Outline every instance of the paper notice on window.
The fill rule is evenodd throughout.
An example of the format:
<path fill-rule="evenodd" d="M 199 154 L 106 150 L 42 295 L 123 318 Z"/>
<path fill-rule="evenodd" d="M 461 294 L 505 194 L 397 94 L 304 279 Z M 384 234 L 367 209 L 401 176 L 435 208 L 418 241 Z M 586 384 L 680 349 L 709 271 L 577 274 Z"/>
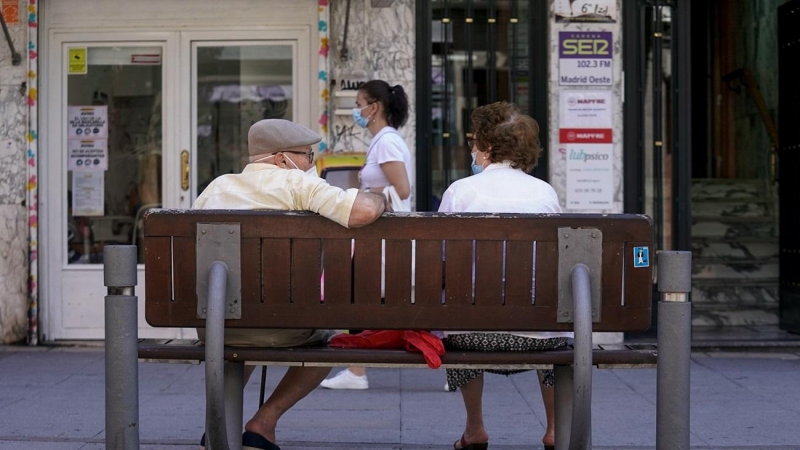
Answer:
<path fill-rule="evenodd" d="M 611 209 L 613 200 L 613 144 L 566 144 L 567 160 L 567 179 L 566 183 L 567 193 L 567 209 Z"/>
<path fill-rule="evenodd" d="M 108 147 L 106 139 L 70 139 L 68 142 L 68 169 L 74 171 L 103 171 L 108 170 Z"/>
<path fill-rule="evenodd" d="M 104 180 L 105 172 L 99 171 L 88 171 L 86 172 L 73 172 L 72 177 L 72 197 L 73 201 L 72 216 L 104 216 Z"/>
<path fill-rule="evenodd" d="M 89 139 L 102 138 L 104 139 L 108 137 L 108 114 L 107 106 L 103 105 L 96 106 L 72 106 L 68 107 L 68 139 Z"/>

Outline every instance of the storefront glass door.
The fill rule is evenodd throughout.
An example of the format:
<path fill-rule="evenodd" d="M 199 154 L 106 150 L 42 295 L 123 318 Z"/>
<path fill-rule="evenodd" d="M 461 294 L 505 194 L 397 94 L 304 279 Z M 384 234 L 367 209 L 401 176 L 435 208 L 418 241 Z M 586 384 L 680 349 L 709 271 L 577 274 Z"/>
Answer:
<path fill-rule="evenodd" d="M 50 43 L 45 142 L 47 150 L 42 194 L 44 243 L 43 291 L 46 307 L 42 320 L 45 340 L 82 339 L 102 339 L 104 332 L 103 246 L 118 244 L 138 245 L 139 263 L 143 263 L 143 215 L 150 208 L 188 208 L 199 193 L 218 175 L 240 172 L 247 162 L 247 132 L 251 124 L 264 118 L 281 118 L 311 125 L 309 40 L 305 31 L 243 32 L 101 33 L 89 35 L 78 33 L 53 33 Z M 140 265 L 138 286 L 140 337 L 194 338 L 194 330 L 152 329 L 144 321 L 144 267 Z"/>
<path fill-rule="evenodd" d="M 169 205 L 171 194 L 163 168 L 175 157 L 169 152 L 176 140 L 174 119 L 178 106 L 174 86 L 178 68 L 174 61 L 179 46 L 176 33 L 53 33 L 48 38 L 46 80 L 41 81 L 43 88 L 42 159 L 40 201 L 42 240 L 41 286 L 43 309 L 40 319 L 43 340 L 100 339 L 104 334 L 103 248 L 107 245 L 126 244 L 141 245 L 142 214 L 147 208 Z M 181 330 L 153 330 L 143 336 L 178 337 Z M 140 269 L 137 293 L 141 297 L 144 290 L 144 276 Z M 143 318 L 144 304 L 140 302 L 140 329 L 148 330 Z"/>
<path fill-rule="evenodd" d="M 244 43 L 196 43 L 192 45 L 194 61 L 193 93 L 194 98 L 192 115 L 197 159 L 195 183 L 198 195 L 215 177 L 223 174 L 240 172 L 248 162 L 247 135 L 251 124 L 263 119 L 278 119 L 293 120 L 294 92 L 293 77 L 294 45 L 289 42 L 266 43 L 262 42 Z"/>

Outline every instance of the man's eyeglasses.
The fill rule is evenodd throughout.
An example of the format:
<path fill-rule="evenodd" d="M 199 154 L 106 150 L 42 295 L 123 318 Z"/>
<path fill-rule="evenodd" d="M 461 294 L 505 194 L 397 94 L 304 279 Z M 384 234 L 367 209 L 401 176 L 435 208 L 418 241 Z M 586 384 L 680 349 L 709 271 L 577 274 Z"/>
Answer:
<path fill-rule="evenodd" d="M 307 156 L 309 164 L 313 162 L 314 155 L 314 151 L 308 152 L 298 151 L 294 151 L 287 150 L 283 151 L 280 152 L 284 153 L 287 153 L 302 154 Z"/>

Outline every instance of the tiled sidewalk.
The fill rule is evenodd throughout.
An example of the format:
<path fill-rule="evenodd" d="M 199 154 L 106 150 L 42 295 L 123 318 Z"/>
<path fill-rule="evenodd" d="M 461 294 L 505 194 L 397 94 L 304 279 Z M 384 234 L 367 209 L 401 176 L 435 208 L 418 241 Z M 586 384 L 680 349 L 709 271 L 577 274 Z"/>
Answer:
<path fill-rule="evenodd" d="M 463 428 L 464 412 L 459 393 L 443 393 L 444 374 L 440 371 L 412 369 L 371 369 L 369 391 L 337 391 L 318 389 L 285 416 L 278 427 L 279 444 L 285 449 L 449 449 Z M 104 358 L 102 348 L 0 347 L 0 449 L 104 449 Z M 692 448 L 739 449 L 800 449 L 800 353 L 694 353 L 692 358 Z M 203 366 L 144 363 L 140 366 L 140 434 L 144 449 L 197 449 L 204 416 Z M 593 412 L 593 448 L 617 449 L 655 448 L 655 369 L 594 371 Z M 543 430 L 543 408 L 532 372 L 508 378 L 491 374 L 487 377 L 484 409 L 493 449 L 536 449 Z M 254 376 L 245 391 L 245 414 L 252 414 L 257 406 L 259 377 Z M 285 369 L 269 368 L 268 389 L 273 388 Z"/>

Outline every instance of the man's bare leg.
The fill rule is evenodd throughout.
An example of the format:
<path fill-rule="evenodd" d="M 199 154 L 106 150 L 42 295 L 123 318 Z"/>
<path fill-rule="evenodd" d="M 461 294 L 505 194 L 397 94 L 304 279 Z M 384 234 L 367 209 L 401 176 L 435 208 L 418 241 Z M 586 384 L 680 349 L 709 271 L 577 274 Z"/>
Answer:
<path fill-rule="evenodd" d="M 274 391 L 253 417 L 245 426 L 245 430 L 257 433 L 275 443 L 275 431 L 279 418 L 300 400 L 306 396 L 319 385 L 319 384 L 331 371 L 331 367 L 290 367 Z"/>

